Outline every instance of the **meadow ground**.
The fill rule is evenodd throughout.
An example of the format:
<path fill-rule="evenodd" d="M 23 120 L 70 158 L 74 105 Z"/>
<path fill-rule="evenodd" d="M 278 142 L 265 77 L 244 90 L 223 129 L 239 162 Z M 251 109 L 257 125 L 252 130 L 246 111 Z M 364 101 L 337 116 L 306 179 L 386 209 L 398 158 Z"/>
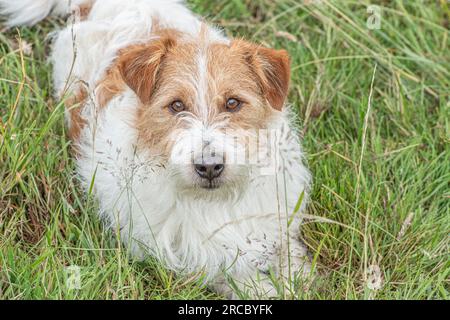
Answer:
<path fill-rule="evenodd" d="M 449 237 L 450 225 L 450 154 L 449 147 L 450 85 L 449 6 L 447 0 L 421 1 L 232 0 L 190 0 L 193 10 L 224 27 L 229 35 L 243 36 L 273 47 L 288 49 L 292 57 L 292 82 L 289 99 L 297 113 L 309 164 L 314 176 L 312 199 L 303 230 L 303 239 L 313 255 L 316 279 L 309 288 L 297 292 L 300 299 L 448 299 L 450 283 Z M 191 277 L 180 277 L 166 270 L 151 258 L 143 262 L 133 262 L 110 233 L 103 232 L 101 222 L 96 218 L 96 202 L 81 191 L 74 176 L 74 166 L 64 125 L 63 104 L 52 99 L 51 68 L 45 61 L 49 49 L 48 32 L 61 25 L 63 21 L 47 20 L 36 27 L 3 31 L 0 35 L 0 299 L 194 299 L 219 298 Z M 70 289 L 66 282 L 71 266 L 78 266 L 81 276 L 80 289 Z"/>

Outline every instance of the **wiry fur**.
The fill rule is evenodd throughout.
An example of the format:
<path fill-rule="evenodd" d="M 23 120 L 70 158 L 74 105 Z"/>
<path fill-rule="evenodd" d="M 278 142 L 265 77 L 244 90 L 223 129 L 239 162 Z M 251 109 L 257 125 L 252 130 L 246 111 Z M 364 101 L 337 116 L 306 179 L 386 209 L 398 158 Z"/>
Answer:
<path fill-rule="evenodd" d="M 243 43 L 235 42 L 237 53 L 229 59 L 246 59 L 252 75 L 235 77 L 242 82 L 239 87 L 254 93 L 247 96 L 252 111 L 243 111 L 242 116 L 222 116 L 219 109 L 212 108 L 213 97 L 203 94 L 209 90 L 218 91 L 220 87 L 211 87 L 212 80 L 232 85 L 232 80 L 223 79 L 222 74 L 232 69 L 233 65 L 207 64 L 206 58 L 223 59 L 220 47 L 215 54 L 211 48 L 218 45 L 233 49 L 233 44 L 217 30 L 205 25 L 178 1 L 154 0 L 107 0 L 94 2 L 85 20 L 72 23 L 56 34 L 51 59 L 54 66 L 54 84 L 57 97 L 82 95 L 80 114 L 84 122 L 77 134 L 77 165 L 79 175 L 87 189 L 94 180 L 94 190 L 100 204 L 100 213 L 111 228 L 120 231 L 121 238 L 135 256 L 156 255 L 167 267 L 180 272 L 193 273 L 203 271 L 210 284 L 219 292 L 233 296 L 224 273 L 232 277 L 241 288 L 261 278 L 258 289 L 273 294 L 273 289 L 266 276 L 271 269 L 283 280 L 298 272 L 307 273 L 306 251 L 297 238 L 300 225 L 300 215 L 292 215 L 299 198 L 303 197 L 301 211 L 307 203 L 310 175 L 304 164 L 299 139 L 290 127 L 288 110 L 280 111 L 287 89 L 286 82 L 289 76 L 286 55 L 275 67 L 285 70 L 280 79 L 271 84 L 271 77 L 276 76 L 274 69 L 264 73 L 265 63 L 262 59 L 273 52 L 258 49 Z M 172 91 L 166 89 L 155 98 L 144 101 L 126 78 L 133 69 L 114 69 L 124 49 L 160 38 L 156 30 L 169 29 L 178 31 L 183 35 L 176 41 L 203 44 L 195 52 L 194 72 L 188 68 L 180 86 L 190 86 L 195 94 L 187 94 L 195 107 L 179 116 L 172 126 L 181 130 L 167 128 L 167 138 L 171 139 L 169 151 L 156 152 L 156 143 L 152 137 L 155 114 L 149 114 L 148 103 L 156 105 Z M 257 165 L 230 168 L 222 186 L 214 191 L 188 186 L 192 176 L 188 168 L 176 164 L 172 158 L 177 149 L 181 155 L 188 156 L 196 150 L 185 150 L 189 138 L 219 141 L 227 128 L 240 126 L 276 129 L 279 134 L 275 150 L 278 159 L 275 174 L 263 175 Z M 42 19 L 51 12 L 64 15 L 88 1 L 26 0 L 0 0 L 1 13 L 9 15 L 8 25 L 32 24 Z M 68 111 L 68 126 L 73 127 L 72 121 L 79 121 Z M 264 78 L 259 87 L 251 84 L 258 78 Z M 160 77 L 164 77 L 164 69 L 169 75 L 170 65 L 166 64 Z M 266 85 L 270 87 L 266 96 L 257 90 L 264 92 Z M 172 119 L 167 114 L 160 125 Z M 189 66 L 190 55 L 185 55 L 186 65 Z M 176 71 L 174 79 L 180 76 Z"/>

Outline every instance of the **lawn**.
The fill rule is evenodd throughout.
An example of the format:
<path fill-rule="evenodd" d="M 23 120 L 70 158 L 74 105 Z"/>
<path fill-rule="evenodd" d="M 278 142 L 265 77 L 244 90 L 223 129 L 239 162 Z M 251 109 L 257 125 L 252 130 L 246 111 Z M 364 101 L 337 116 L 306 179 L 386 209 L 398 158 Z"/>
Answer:
<path fill-rule="evenodd" d="M 288 49 L 292 58 L 292 79 L 289 100 L 297 114 L 308 162 L 314 177 L 314 186 L 302 237 L 314 258 L 315 279 L 311 286 L 297 292 L 300 299 L 449 299 L 450 295 L 450 140 L 450 49 L 449 40 L 450 6 L 446 0 L 422 1 L 232 0 L 190 0 L 189 5 L 208 20 L 223 27 L 229 35 L 244 37 L 273 47 Z M 142 263 L 133 261 L 111 233 L 105 232 L 97 216 L 95 199 L 83 193 L 74 174 L 74 165 L 64 123 L 64 104 L 52 98 L 51 67 L 45 61 L 51 44 L 45 35 L 62 24 L 61 20 L 49 19 L 35 27 L 3 31 L 0 35 L 0 299 L 220 299 L 193 277 L 182 277 L 166 270 L 151 258 Z M 79 270 L 80 282 L 70 286 L 71 278 Z"/>

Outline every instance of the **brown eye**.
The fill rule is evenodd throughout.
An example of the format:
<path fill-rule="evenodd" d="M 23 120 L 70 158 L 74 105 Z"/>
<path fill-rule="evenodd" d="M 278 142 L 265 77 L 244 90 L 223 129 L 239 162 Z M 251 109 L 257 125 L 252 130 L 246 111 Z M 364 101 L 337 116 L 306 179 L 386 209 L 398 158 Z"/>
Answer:
<path fill-rule="evenodd" d="M 242 102 L 234 98 L 229 98 L 226 103 L 226 107 L 227 111 L 231 112 L 235 112 L 239 110 L 240 110 L 241 106 L 242 106 Z"/>
<path fill-rule="evenodd" d="M 184 104 L 180 101 L 179 100 L 172 102 L 169 106 L 169 110 L 174 113 L 178 113 L 184 111 L 186 109 Z"/>

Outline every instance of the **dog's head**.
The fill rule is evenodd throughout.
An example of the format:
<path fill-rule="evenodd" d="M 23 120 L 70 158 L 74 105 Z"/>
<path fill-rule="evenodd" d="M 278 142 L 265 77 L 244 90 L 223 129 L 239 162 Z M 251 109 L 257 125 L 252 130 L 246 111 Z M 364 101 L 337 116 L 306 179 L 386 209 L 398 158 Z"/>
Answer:
<path fill-rule="evenodd" d="M 249 156 L 260 129 L 266 129 L 272 118 L 281 111 L 288 91 L 290 74 L 289 57 L 286 51 L 270 49 L 241 40 L 235 40 L 218 42 L 210 41 L 205 37 L 194 39 L 172 32 L 166 32 L 147 44 L 136 45 L 123 50 L 118 59 L 118 68 L 121 76 L 129 88 L 135 92 L 141 103 L 139 109 L 137 123 L 140 145 L 149 150 L 152 155 L 161 158 L 168 170 L 168 177 L 175 179 L 177 188 L 181 191 L 193 190 L 198 193 L 207 193 L 217 189 L 231 187 L 235 189 L 246 184 L 251 166 Z"/>

